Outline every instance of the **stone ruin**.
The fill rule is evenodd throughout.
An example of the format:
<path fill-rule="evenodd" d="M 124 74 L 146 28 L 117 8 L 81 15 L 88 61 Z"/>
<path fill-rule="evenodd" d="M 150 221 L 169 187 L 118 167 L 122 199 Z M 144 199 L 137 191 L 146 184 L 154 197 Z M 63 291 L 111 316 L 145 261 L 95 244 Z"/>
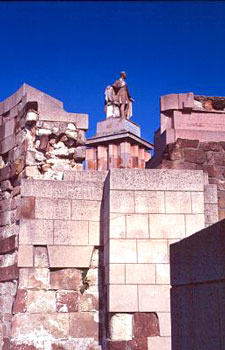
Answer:
<path fill-rule="evenodd" d="M 155 153 L 151 159 L 152 144 L 141 137 L 140 127 L 131 121 L 111 117 L 97 124 L 97 134 L 86 141 L 85 133 L 88 128 L 88 115 L 65 112 L 62 102 L 25 84 L 17 92 L 0 104 L 0 135 L 1 139 L 0 178 L 1 185 L 0 226 L 0 348 L 7 350 L 171 350 L 169 246 L 225 218 L 225 98 L 197 96 L 192 93 L 162 96 L 160 129 L 155 133 Z"/>

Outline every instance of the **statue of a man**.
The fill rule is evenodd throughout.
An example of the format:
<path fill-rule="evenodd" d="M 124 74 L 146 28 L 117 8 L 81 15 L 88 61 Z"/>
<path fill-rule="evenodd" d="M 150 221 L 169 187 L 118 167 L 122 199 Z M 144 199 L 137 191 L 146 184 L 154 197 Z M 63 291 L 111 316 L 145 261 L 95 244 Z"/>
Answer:
<path fill-rule="evenodd" d="M 126 77 L 126 74 L 123 70 L 120 74 L 120 79 L 116 80 L 112 86 L 107 86 L 106 90 L 105 91 L 105 110 L 107 117 L 107 118 L 111 116 L 114 117 L 120 117 L 125 119 L 129 119 L 132 115 L 132 102 L 134 102 L 129 93 L 127 85 L 125 81 Z"/>

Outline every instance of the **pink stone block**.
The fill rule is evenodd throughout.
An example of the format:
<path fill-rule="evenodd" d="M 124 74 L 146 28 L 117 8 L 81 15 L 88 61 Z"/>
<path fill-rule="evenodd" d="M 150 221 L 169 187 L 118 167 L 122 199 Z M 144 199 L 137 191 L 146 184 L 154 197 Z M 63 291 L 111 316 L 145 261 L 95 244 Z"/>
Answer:
<path fill-rule="evenodd" d="M 60 199 L 40 198 L 36 198 L 36 200 L 35 217 L 41 219 L 57 219 L 68 220 L 70 219 L 71 211 L 71 205 L 70 200 L 64 199 Z"/>
<path fill-rule="evenodd" d="M 40 311 L 44 313 L 51 312 L 49 313 L 54 312 L 56 311 L 56 307 L 55 292 L 53 291 L 48 291 L 40 290 L 36 291 L 30 290 L 28 292 L 27 311 L 30 313 L 39 313 Z"/>
<path fill-rule="evenodd" d="M 125 264 L 110 264 L 109 267 L 109 272 L 108 270 L 109 275 L 108 280 L 109 278 L 109 284 L 125 284 Z"/>
<path fill-rule="evenodd" d="M 158 312 L 160 313 L 157 313 L 159 319 L 160 331 L 160 335 L 164 337 L 170 337 L 171 335 L 171 317 L 170 313 L 164 313 Z"/>
<path fill-rule="evenodd" d="M 100 201 L 90 200 L 73 200 L 72 203 L 72 220 L 82 220 L 99 221 L 100 219 L 100 215 L 101 203 Z"/>
<path fill-rule="evenodd" d="M 154 238 L 158 239 L 167 238 L 171 239 L 174 238 L 183 238 L 185 235 L 185 219 L 184 215 L 180 214 L 150 214 L 149 216 L 150 232 L 150 238 Z"/>
<path fill-rule="evenodd" d="M 148 349 L 151 350 L 160 350 L 158 349 L 167 350 L 171 350 L 171 338 L 169 337 L 163 337 L 159 336 L 161 337 L 149 337 L 148 340 Z"/>
<path fill-rule="evenodd" d="M 126 264 L 126 284 L 155 284 L 155 264 Z"/>
<path fill-rule="evenodd" d="M 110 238 L 125 238 L 126 236 L 126 219 L 124 214 L 116 213 L 110 213 L 110 221 L 109 225 L 110 229 Z"/>
<path fill-rule="evenodd" d="M 168 248 L 167 240 L 138 240 L 137 242 L 138 258 L 138 263 L 146 263 L 150 264 L 159 263 L 169 263 Z"/>
<path fill-rule="evenodd" d="M 178 96 L 180 95 L 176 94 L 169 94 L 167 95 L 161 96 L 160 103 L 160 110 L 163 111 L 177 109 L 179 109 L 179 105 Z"/>
<path fill-rule="evenodd" d="M 191 204 L 192 204 L 191 200 L 191 196 L 190 192 L 180 191 L 166 191 L 165 193 L 166 213 L 191 213 L 192 208 Z"/>
<path fill-rule="evenodd" d="M 21 267 L 33 267 L 33 246 L 31 245 L 20 245 L 18 251 L 18 266 Z"/>
<path fill-rule="evenodd" d="M 134 213 L 134 191 L 111 191 L 110 194 L 110 212 L 119 213 Z"/>
<path fill-rule="evenodd" d="M 54 244 L 57 245 L 88 245 L 88 221 L 72 221 L 54 220 Z"/>
<path fill-rule="evenodd" d="M 95 246 L 99 246 L 101 244 L 100 241 L 100 222 L 98 221 L 89 221 L 89 237 L 88 239 L 89 245 Z"/>
<path fill-rule="evenodd" d="M 148 214 L 129 214 L 131 215 L 126 215 L 127 238 L 147 238 L 150 236 L 149 235 Z"/>
<path fill-rule="evenodd" d="M 37 220 L 21 219 L 20 224 L 19 240 L 20 244 L 25 244 L 42 245 L 53 244 L 53 221 L 51 220 Z"/>
<path fill-rule="evenodd" d="M 204 213 L 204 192 L 191 192 L 192 209 L 192 213 Z"/>
<path fill-rule="evenodd" d="M 111 285 L 107 288 L 109 288 L 108 293 L 108 298 L 109 306 L 108 311 L 111 312 L 134 312 L 138 311 L 138 299 L 137 286 L 135 285 Z"/>
<path fill-rule="evenodd" d="M 164 285 L 139 285 L 138 287 L 139 305 L 139 311 L 142 312 L 169 312 L 170 310 L 170 286 Z"/>
<path fill-rule="evenodd" d="M 156 284 L 170 284 L 170 265 L 168 264 L 156 264 Z"/>
<path fill-rule="evenodd" d="M 56 246 L 48 246 L 48 250 L 49 256 L 50 267 L 60 268 L 69 267 L 76 267 L 85 268 L 89 267 L 93 251 L 93 247 L 91 246 L 65 246 L 60 245 Z"/>
<path fill-rule="evenodd" d="M 136 191 L 135 194 L 135 212 L 138 213 L 165 213 L 165 207 L 164 192 L 162 191 Z"/>
<path fill-rule="evenodd" d="M 186 228 L 186 236 L 192 235 L 193 234 L 201 230 L 205 227 L 205 218 L 204 214 L 187 214 L 186 216 L 185 214 Z"/>
<path fill-rule="evenodd" d="M 136 240 L 124 239 L 111 239 L 109 249 L 110 249 L 109 254 L 110 263 L 137 263 L 137 259 Z"/>

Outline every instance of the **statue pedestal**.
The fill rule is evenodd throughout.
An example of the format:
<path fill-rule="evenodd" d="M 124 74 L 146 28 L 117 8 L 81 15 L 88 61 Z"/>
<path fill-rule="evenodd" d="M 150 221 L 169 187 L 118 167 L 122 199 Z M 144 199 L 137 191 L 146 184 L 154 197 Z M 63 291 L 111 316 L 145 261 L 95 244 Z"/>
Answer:
<path fill-rule="evenodd" d="M 108 170 L 112 168 L 145 168 L 145 164 L 151 157 L 150 149 L 151 151 L 153 149 L 153 145 L 141 138 L 140 126 L 129 120 L 118 118 L 109 118 L 105 120 L 97 123 L 97 131 L 96 135 L 88 139 L 86 145 L 88 146 L 86 154 L 86 162 L 88 170 Z"/>

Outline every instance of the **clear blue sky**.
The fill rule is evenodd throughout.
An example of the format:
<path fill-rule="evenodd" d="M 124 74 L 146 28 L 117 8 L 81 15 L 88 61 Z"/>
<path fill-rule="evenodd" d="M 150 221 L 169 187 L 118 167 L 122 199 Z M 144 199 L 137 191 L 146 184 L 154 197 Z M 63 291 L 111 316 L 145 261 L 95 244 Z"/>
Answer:
<path fill-rule="evenodd" d="M 132 96 L 136 100 L 133 120 L 141 125 L 143 138 L 153 141 L 154 132 L 159 126 L 159 96 L 165 94 L 192 91 L 197 94 L 225 96 L 225 2 L 206 2 L 202 1 L 178 2 L 163 1 L 165 2 L 28 2 L 20 3 L 0 2 L 0 64 L 1 68 L 0 81 L 0 101 L 14 92 L 25 82 L 63 101 L 67 111 L 88 113 L 90 118 L 89 137 L 95 133 L 96 122 L 104 119 L 104 92 L 105 86 L 114 82 L 121 70 L 126 70 L 128 86 Z"/>

